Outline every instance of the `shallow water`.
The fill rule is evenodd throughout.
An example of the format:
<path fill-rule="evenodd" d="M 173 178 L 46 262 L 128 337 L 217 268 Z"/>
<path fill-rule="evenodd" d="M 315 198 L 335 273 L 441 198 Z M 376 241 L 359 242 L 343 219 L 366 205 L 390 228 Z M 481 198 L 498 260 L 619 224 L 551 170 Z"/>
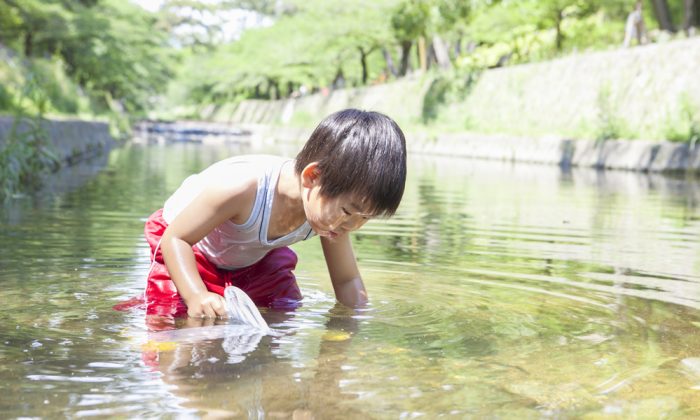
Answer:
<path fill-rule="evenodd" d="M 276 334 L 263 336 L 218 326 L 158 333 L 146 331 L 143 311 L 117 312 L 111 306 L 140 292 L 149 264 L 147 246 L 141 235 L 144 220 L 187 175 L 231 154 L 250 151 L 239 146 L 170 145 L 149 147 L 134 145 L 113 151 L 106 162 L 85 165 L 60 175 L 40 198 L 19 198 L 0 211 L 0 358 L 0 410 L 4 417 L 53 416 L 321 418 L 494 417 L 514 418 L 563 417 L 617 418 L 674 416 L 700 417 L 700 184 L 691 180 L 628 173 L 581 171 L 562 173 L 558 168 L 423 157 L 412 159 L 404 202 L 395 218 L 369 222 L 353 239 L 372 305 L 356 313 L 335 304 L 317 238 L 294 247 L 301 259 L 296 272 L 305 297 L 302 307 L 292 312 L 263 312 Z M 88 176 L 105 165 L 97 177 Z"/>

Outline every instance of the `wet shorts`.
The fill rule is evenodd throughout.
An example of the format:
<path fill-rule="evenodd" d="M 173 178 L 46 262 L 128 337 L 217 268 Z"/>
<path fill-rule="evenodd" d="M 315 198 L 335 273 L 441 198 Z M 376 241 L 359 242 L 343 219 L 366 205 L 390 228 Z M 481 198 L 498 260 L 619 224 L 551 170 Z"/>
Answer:
<path fill-rule="evenodd" d="M 250 266 L 231 271 L 219 268 L 207 259 L 197 247 L 193 248 L 198 271 L 207 289 L 222 296 L 225 287 L 230 284 L 236 286 L 246 292 L 256 305 L 280 309 L 295 308 L 299 306 L 302 296 L 293 273 L 297 260 L 296 254 L 287 247 L 273 249 L 262 259 Z M 187 314 L 187 307 L 177 291 L 163 260 L 159 242 L 167 227 L 167 222 L 162 218 L 162 209 L 152 214 L 148 219 L 144 227 L 145 236 L 150 246 L 152 263 L 148 276 L 144 298 L 148 315 L 181 316 Z"/>

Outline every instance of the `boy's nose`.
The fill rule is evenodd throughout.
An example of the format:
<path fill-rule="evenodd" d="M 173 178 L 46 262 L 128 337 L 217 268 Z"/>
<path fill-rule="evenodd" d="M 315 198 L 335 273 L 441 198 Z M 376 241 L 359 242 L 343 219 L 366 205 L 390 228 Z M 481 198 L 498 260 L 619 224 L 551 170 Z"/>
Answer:
<path fill-rule="evenodd" d="M 338 217 L 329 224 L 329 228 L 334 231 L 344 223 L 343 217 L 342 215 Z"/>

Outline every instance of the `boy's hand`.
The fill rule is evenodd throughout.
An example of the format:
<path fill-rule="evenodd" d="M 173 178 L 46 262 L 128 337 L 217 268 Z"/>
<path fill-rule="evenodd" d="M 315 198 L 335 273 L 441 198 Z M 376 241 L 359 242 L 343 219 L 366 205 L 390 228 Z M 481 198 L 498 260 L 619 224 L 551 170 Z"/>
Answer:
<path fill-rule="evenodd" d="M 208 318 L 225 317 L 227 316 L 225 299 L 218 294 L 207 291 L 196 295 L 195 295 L 185 302 L 188 308 L 188 316 L 196 318 Z"/>

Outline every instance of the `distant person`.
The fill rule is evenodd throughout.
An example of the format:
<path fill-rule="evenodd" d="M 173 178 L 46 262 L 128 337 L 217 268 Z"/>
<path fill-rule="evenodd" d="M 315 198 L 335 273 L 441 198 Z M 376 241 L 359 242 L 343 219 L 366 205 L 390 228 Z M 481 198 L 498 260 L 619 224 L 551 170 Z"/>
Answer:
<path fill-rule="evenodd" d="M 637 44 L 640 45 L 647 42 L 647 36 L 643 16 L 643 2 L 638 0 L 635 4 L 634 10 L 628 15 L 625 28 L 625 35 L 623 45 L 625 48 L 629 47 L 633 39 L 637 39 Z"/>
<path fill-rule="evenodd" d="M 393 120 L 380 113 L 348 109 L 329 115 L 316 128 L 295 159 L 264 155 L 243 155 L 225 159 L 186 179 L 165 203 L 163 208 L 152 214 L 145 223 L 145 235 L 151 249 L 151 268 L 148 274 L 145 298 L 147 316 L 226 317 L 224 288 L 231 284 L 245 291 L 258 306 L 285 308 L 298 306 L 302 296 L 293 273 L 297 262 L 296 254 L 287 246 L 319 235 L 336 298 L 345 305 L 355 307 L 367 302 L 367 294 L 357 266 L 349 234 L 374 217 L 393 215 L 403 196 L 406 174 L 406 148 L 404 134 Z"/>

